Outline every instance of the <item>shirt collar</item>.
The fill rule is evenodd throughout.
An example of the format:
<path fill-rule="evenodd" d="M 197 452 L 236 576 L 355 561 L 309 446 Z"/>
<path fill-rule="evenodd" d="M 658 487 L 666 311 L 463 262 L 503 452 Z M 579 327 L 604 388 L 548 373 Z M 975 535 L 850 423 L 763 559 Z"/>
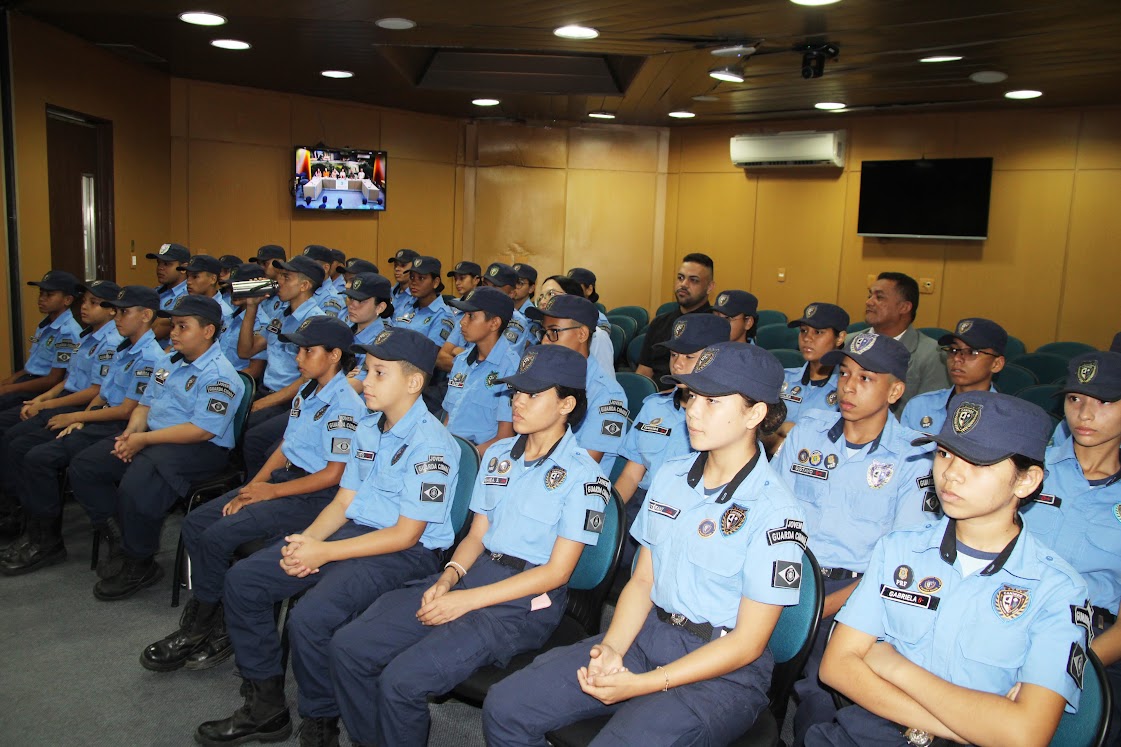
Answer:
<path fill-rule="evenodd" d="M 219 346 L 215 340 L 208 349 L 194 360 L 185 365 L 198 369 L 202 369 L 212 360 L 216 357 L 222 354 Z M 182 360 L 182 355 L 178 353 L 175 354 Z M 173 355 L 173 361 L 177 360 Z"/>
<path fill-rule="evenodd" d="M 753 457 L 725 486 L 716 500 L 717 505 L 728 502 L 742 483 L 751 473 L 758 463 L 763 449 L 758 449 Z M 698 454 L 688 472 L 687 481 L 691 488 L 696 489 L 702 478 L 704 468 L 707 461 L 708 451 Z"/>
<path fill-rule="evenodd" d="M 58 330 L 74 318 L 71 309 L 64 309 L 53 321 L 46 319 L 44 319 L 45 324 L 40 323 L 40 327 L 48 327 L 54 330 Z"/>
<path fill-rule="evenodd" d="M 824 386 L 829 383 L 830 380 L 836 367 L 832 365 L 829 370 L 829 374 L 823 379 L 815 381 L 811 379 L 809 368 L 809 363 L 807 362 L 803 367 L 802 371 L 801 382 L 802 386 Z"/>
<path fill-rule="evenodd" d="M 423 401 L 423 397 L 418 397 L 403 417 L 386 432 L 387 435 L 391 435 L 403 441 L 407 441 L 409 437 L 424 416 L 428 414 L 427 408 Z M 385 419 L 383 414 L 382 421 L 384 423 Z"/>
<path fill-rule="evenodd" d="M 1003 570 L 1021 578 L 1030 579 L 1040 579 L 1039 571 L 1027 563 L 1025 556 L 1032 542 L 1024 528 L 1022 520 L 1017 512 L 1014 519 L 1020 531 L 985 568 L 980 571 L 981 576 L 992 576 Z M 940 558 L 946 563 L 953 566 L 956 561 L 957 553 L 956 520 L 944 517 L 945 529 L 938 545 Z"/>
<path fill-rule="evenodd" d="M 563 436 L 555 442 L 548 452 L 531 464 L 527 464 L 527 467 L 535 467 L 544 463 L 545 461 L 553 458 L 553 454 L 564 444 L 563 453 L 569 451 L 569 445 L 574 437 L 570 428 L 566 426 L 565 432 Z M 522 459 L 529 436 L 523 434 L 517 438 L 510 451 L 510 455 L 515 459 Z"/>

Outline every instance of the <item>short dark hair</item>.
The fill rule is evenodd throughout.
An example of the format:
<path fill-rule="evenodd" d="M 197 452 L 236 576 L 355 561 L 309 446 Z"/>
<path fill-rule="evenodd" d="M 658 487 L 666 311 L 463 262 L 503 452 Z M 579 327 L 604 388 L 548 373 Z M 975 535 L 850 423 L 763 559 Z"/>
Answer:
<path fill-rule="evenodd" d="M 489 322 L 492 319 L 497 318 L 501 319 L 499 315 L 486 311 L 482 311 L 485 320 Z M 506 321 L 502 321 L 497 331 L 498 335 L 502 335 L 508 327 L 508 320 Z"/>
<path fill-rule="evenodd" d="M 192 318 L 196 320 L 200 328 L 203 328 L 207 326 L 214 326 L 215 332 L 211 342 L 217 342 L 222 331 L 222 324 L 198 315 L 183 315 L 184 318 Z"/>
<path fill-rule="evenodd" d="M 1046 466 L 1043 463 L 1020 454 L 1012 454 L 1010 458 L 1018 476 L 1029 470 L 1031 467 L 1036 466 L 1042 469 Z M 1040 484 L 1033 493 L 1019 501 L 1019 507 L 1024 507 L 1034 501 L 1042 493 L 1043 485 L 1042 480 Z"/>
<path fill-rule="evenodd" d="M 571 396 L 576 400 L 575 408 L 567 415 L 567 424 L 574 431 L 579 428 L 585 417 L 587 410 L 587 405 L 586 390 L 561 386 L 554 387 L 559 400 Z"/>
<path fill-rule="evenodd" d="M 760 433 L 764 435 L 774 434 L 785 421 L 787 416 L 787 409 L 785 403 L 780 399 L 776 404 L 765 403 L 767 408 L 767 414 L 757 428 Z M 741 394 L 741 396 L 749 408 L 754 406 L 758 401 Z"/>
<path fill-rule="evenodd" d="M 895 272 L 881 272 L 876 279 L 880 280 L 888 280 L 894 282 L 899 292 L 905 301 L 910 302 L 912 306 L 911 313 L 911 321 L 913 322 L 916 318 L 919 305 L 919 289 L 917 281 L 913 278 L 903 273 Z"/>
<path fill-rule="evenodd" d="M 688 253 L 682 260 L 683 263 L 696 263 L 705 266 L 712 274 L 714 271 L 714 264 L 712 258 L 705 254 L 701 253 Z"/>

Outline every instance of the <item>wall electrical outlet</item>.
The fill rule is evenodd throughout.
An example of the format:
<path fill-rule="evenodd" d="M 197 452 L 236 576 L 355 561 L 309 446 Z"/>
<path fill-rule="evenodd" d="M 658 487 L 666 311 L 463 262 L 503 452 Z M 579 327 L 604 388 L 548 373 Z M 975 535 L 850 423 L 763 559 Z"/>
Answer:
<path fill-rule="evenodd" d="M 780 283 L 784 283 L 786 279 L 786 270 L 783 266 L 777 269 L 777 281 Z"/>
<path fill-rule="evenodd" d="M 935 291 L 935 281 L 931 278 L 918 278 L 919 292 L 922 294 L 933 294 Z"/>
<path fill-rule="evenodd" d="M 137 265 L 137 258 L 134 254 L 131 257 L 131 267 L 136 269 Z"/>

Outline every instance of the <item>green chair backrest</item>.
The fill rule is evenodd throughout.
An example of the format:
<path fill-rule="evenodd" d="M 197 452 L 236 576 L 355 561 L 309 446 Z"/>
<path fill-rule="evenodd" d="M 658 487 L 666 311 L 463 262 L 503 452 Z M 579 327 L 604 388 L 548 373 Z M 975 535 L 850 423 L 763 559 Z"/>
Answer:
<path fill-rule="evenodd" d="M 790 328 L 783 324 L 773 324 L 759 327 L 755 339 L 756 344 L 768 350 L 781 349 L 796 349 L 798 345 L 798 330 Z"/>
<path fill-rule="evenodd" d="M 806 362 L 801 353 L 797 350 L 782 348 L 770 350 L 771 354 L 775 356 L 785 368 L 800 368 L 804 366 Z"/>
<path fill-rule="evenodd" d="M 1034 373 L 1026 368 L 1013 363 L 1006 363 L 1003 369 L 994 376 L 994 382 L 997 389 L 1002 393 L 1013 395 L 1026 388 L 1038 384 L 1038 379 Z"/>
<path fill-rule="evenodd" d="M 1075 357 L 1085 353 L 1093 352 L 1097 349 L 1093 346 L 1085 343 L 1070 341 L 1059 341 L 1045 344 L 1037 348 L 1036 353 L 1042 353 L 1054 355 L 1064 358 L 1068 361 Z"/>
<path fill-rule="evenodd" d="M 468 529 L 469 508 L 473 490 L 480 464 L 480 457 L 475 446 L 468 441 L 458 436 L 453 436 L 460 448 L 460 458 L 457 488 L 452 500 L 451 516 L 453 532 L 458 542 Z"/>
<path fill-rule="evenodd" d="M 624 314 L 610 314 L 606 317 L 610 323 L 619 326 L 625 334 L 625 340 L 624 347 L 639 333 L 639 327 L 637 321 L 633 318 Z"/>
<path fill-rule="evenodd" d="M 610 329 L 610 335 L 613 348 L 613 360 L 617 364 L 626 346 L 626 333 L 619 325 L 612 323 Z"/>
<path fill-rule="evenodd" d="M 636 322 L 640 331 L 646 328 L 649 323 L 649 313 L 646 308 L 639 306 L 629 305 L 615 308 L 605 313 L 609 316 L 620 314 L 633 318 Z"/>
<path fill-rule="evenodd" d="M 674 311 L 679 305 L 674 301 L 661 304 L 656 311 L 655 317 Z"/>
<path fill-rule="evenodd" d="M 653 380 L 641 374 L 630 372 L 616 372 L 616 379 L 626 394 L 630 416 L 633 420 L 641 408 L 643 400 L 648 396 L 658 391 L 658 387 Z"/>
<path fill-rule="evenodd" d="M 764 309 L 758 311 L 758 325 L 763 326 L 774 324 L 787 324 L 788 318 L 784 312 L 777 310 Z"/>
<path fill-rule="evenodd" d="M 921 327 L 917 330 L 923 334 L 932 339 L 936 342 L 945 335 L 952 334 L 952 331 L 939 327 Z"/>
<path fill-rule="evenodd" d="M 1009 361 L 1030 370 L 1043 383 L 1051 383 L 1066 376 L 1068 360 L 1062 357 L 1053 354 L 1036 352 L 1025 354 Z"/>
<path fill-rule="evenodd" d="M 636 336 L 627 346 L 626 354 L 627 362 L 633 370 L 637 367 L 644 343 L 646 334 L 643 333 Z"/>
<path fill-rule="evenodd" d="M 1025 344 L 1020 339 L 1010 335 L 1005 348 L 1005 354 L 1006 360 L 1011 361 L 1017 357 L 1023 355 L 1027 352 Z"/>
<path fill-rule="evenodd" d="M 256 382 L 251 376 L 243 372 L 237 372 L 244 386 L 244 393 L 235 411 L 234 430 L 234 438 L 235 444 L 242 444 L 249 418 L 252 403 L 255 397 Z"/>
<path fill-rule="evenodd" d="M 1053 384 L 1040 384 L 1027 387 L 1017 392 L 1015 396 L 1038 405 L 1046 411 L 1058 417 L 1062 416 L 1062 399 L 1059 395 L 1063 387 Z"/>
<path fill-rule="evenodd" d="M 1077 713 L 1064 713 L 1050 744 L 1054 747 L 1104 747 L 1108 729 L 1113 697 L 1105 669 L 1098 657 L 1091 650 L 1087 649 L 1087 658 L 1083 670 L 1083 684 Z"/>

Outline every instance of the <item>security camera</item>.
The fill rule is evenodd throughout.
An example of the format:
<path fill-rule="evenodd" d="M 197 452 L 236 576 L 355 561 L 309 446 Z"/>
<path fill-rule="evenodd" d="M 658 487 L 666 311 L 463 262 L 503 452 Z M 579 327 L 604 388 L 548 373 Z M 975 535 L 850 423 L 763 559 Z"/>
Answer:
<path fill-rule="evenodd" d="M 805 79 L 819 78 L 823 76 L 825 61 L 825 56 L 818 52 L 808 52 L 803 55 L 801 71 L 801 76 Z"/>

